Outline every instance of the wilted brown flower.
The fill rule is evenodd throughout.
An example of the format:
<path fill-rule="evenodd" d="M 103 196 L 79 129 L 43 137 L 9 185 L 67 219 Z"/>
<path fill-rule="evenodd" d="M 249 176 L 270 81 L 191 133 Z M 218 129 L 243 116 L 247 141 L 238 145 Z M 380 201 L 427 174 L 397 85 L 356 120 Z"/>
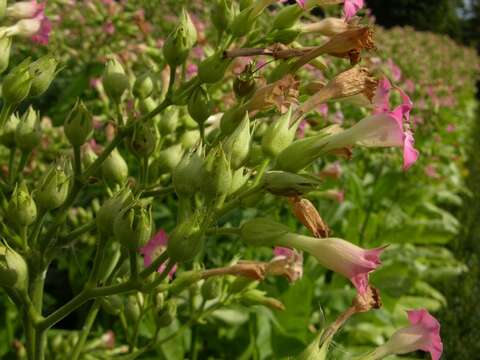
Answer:
<path fill-rule="evenodd" d="M 319 238 L 328 237 L 330 230 L 321 217 L 314 205 L 307 199 L 296 197 L 290 197 L 288 200 L 290 204 L 292 210 L 297 219 L 306 227 L 312 232 L 314 236 Z"/>
<path fill-rule="evenodd" d="M 352 307 L 355 308 L 356 312 L 366 312 L 372 309 L 379 309 L 382 305 L 380 294 L 379 290 L 372 286 L 368 286 L 366 291 L 362 294 L 358 293 L 352 302 Z"/>
<path fill-rule="evenodd" d="M 265 110 L 273 106 L 275 106 L 282 113 L 286 113 L 292 104 L 298 104 L 299 88 L 299 81 L 297 81 L 293 75 L 288 74 L 282 78 L 272 83 L 264 86 L 258 89 L 246 105 L 247 110 L 251 111 L 260 110 Z"/>

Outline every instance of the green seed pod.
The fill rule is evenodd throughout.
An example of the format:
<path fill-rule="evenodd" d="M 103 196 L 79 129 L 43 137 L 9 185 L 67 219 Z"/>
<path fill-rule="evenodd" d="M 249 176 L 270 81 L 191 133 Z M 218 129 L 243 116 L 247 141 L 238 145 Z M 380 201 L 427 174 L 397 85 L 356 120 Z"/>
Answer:
<path fill-rule="evenodd" d="M 230 135 L 237 128 L 239 123 L 241 122 L 245 115 L 246 111 L 241 107 L 233 107 L 226 111 L 223 115 L 220 122 L 220 127 L 223 135 Z"/>
<path fill-rule="evenodd" d="M 105 181 L 110 184 L 117 184 L 121 185 L 125 183 L 128 177 L 128 166 L 126 162 L 120 154 L 116 148 L 109 155 L 102 164 L 101 168 L 102 170 L 102 175 Z"/>
<path fill-rule="evenodd" d="M 198 125 L 193 119 L 186 111 L 185 113 L 180 116 L 179 121 L 186 129 L 191 129 L 198 130 Z M 199 137 L 200 135 L 198 131 Z"/>
<path fill-rule="evenodd" d="M 241 226 L 241 238 L 246 244 L 254 246 L 275 246 L 279 238 L 291 232 L 291 231 L 288 227 L 267 218 L 258 218 L 249 220 Z"/>
<path fill-rule="evenodd" d="M 200 132 L 197 130 L 192 130 L 190 131 L 186 131 L 182 134 L 180 138 L 180 142 L 184 149 L 188 149 L 187 150 L 191 148 L 199 142 L 200 138 Z"/>
<path fill-rule="evenodd" d="M 163 113 L 160 119 L 159 125 L 159 129 L 162 136 L 168 135 L 174 133 L 179 123 L 179 108 L 176 106 L 168 106 Z"/>
<path fill-rule="evenodd" d="M 188 105 L 188 109 L 190 116 L 194 119 L 197 124 L 202 125 L 208 118 L 211 115 L 213 107 L 208 94 L 206 90 L 202 87 L 198 87 L 192 94 L 189 100 Z"/>
<path fill-rule="evenodd" d="M 295 196 L 299 196 L 317 189 L 320 185 L 321 181 L 317 176 L 306 174 L 297 174 L 280 171 L 270 171 L 265 174 L 263 180 L 266 188 L 269 192 L 275 195 L 286 196 L 290 197 Z"/>
<path fill-rule="evenodd" d="M 118 102 L 123 94 L 129 89 L 130 85 L 128 77 L 125 73 L 124 69 L 118 60 L 112 57 L 106 64 L 103 76 L 103 85 L 106 92 L 109 97 L 116 102 Z"/>
<path fill-rule="evenodd" d="M 221 33 L 228 29 L 232 22 L 234 17 L 234 10 L 233 5 L 231 0 L 215 0 L 211 10 L 211 20 L 215 27 L 216 27 L 217 31 Z"/>
<path fill-rule="evenodd" d="M 153 298 L 155 309 L 158 311 L 162 310 L 164 308 L 165 304 L 165 294 L 161 291 L 154 295 L 156 296 Z"/>
<path fill-rule="evenodd" d="M 258 289 L 250 289 L 241 294 L 242 296 L 241 301 L 246 305 L 263 305 L 275 310 L 284 310 L 285 306 L 278 300 L 274 298 L 266 296 L 266 292 L 262 291 Z"/>
<path fill-rule="evenodd" d="M 167 304 L 163 307 L 164 308 L 158 312 L 156 319 L 156 323 L 159 328 L 166 327 L 170 325 L 172 323 L 176 316 L 177 310 L 177 306 L 175 300 L 171 300 L 166 303 Z"/>
<path fill-rule="evenodd" d="M 67 138 L 70 143 L 74 146 L 80 146 L 84 144 L 88 139 L 91 135 L 93 131 L 93 120 L 92 116 L 82 101 L 78 100 L 77 101 L 66 120 L 64 124 L 64 131 Z"/>
<path fill-rule="evenodd" d="M 218 82 L 224 78 L 225 72 L 231 62 L 231 60 L 223 57 L 223 55 L 221 52 L 217 52 L 204 60 L 199 64 L 198 69 L 198 76 L 202 83 L 214 83 Z"/>
<path fill-rule="evenodd" d="M 220 296 L 221 292 L 221 284 L 220 279 L 215 277 L 211 277 L 206 280 L 205 281 L 202 286 L 201 291 L 202 297 L 206 300 L 211 300 L 216 298 Z"/>
<path fill-rule="evenodd" d="M 157 128 L 152 121 L 136 123 L 134 129 L 132 136 L 128 139 L 128 143 L 130 151 L 138 158 L 142 158 L 149 157 L 155 150 L 159 142 L 160 136 Z"/>
<path fill-rule="evenodd" d="M 133 95 L 138 98 L 141 99 L 145 99 L 151 96 L 154 89 L 154 82 L 151 74 L 147 72 L 138 77 L 135 81 L 133 88 Z"/>
<path fill-rule="evenodd" d="M 197 254 L 198 254 L 204 249 L 204 232 L 203 227 L 204 219 L 204 215 L 198 212 L 197 213 L 178 224 L 172 232 L 168 244 L 167 250 L 170 260 L 176 263 L 181 263 L 193 260 Z"/>
<path fill-rule="evenodd" d="M 34 148 L 40 143 L 41 137 L 41 128 L 39 114 L 30 106 L 26 112 L 22 116 L 21 120 L 16 129 L 15 136 L 15 141 L 18 147 L 24 151 L 30 151 Z"/>
<path fill-rule="evenodd" d="M 250 176 L 249 172 L 244 170 L 246 170 L 246 169 L 242 167 L 233 172 L 232 177 L 232 183 L 231 188 L 229 194 L 232 194 L 236 192 L 242 188 L 247 182 Z"/>
<path fill-rule="evenodd" d="M 261 164 L 265 159 L 266 155 L 264 154 L 261 146 L 257 144 L 253 144 L 250 151 L 249 156 L 247 163 L 248 167 L 255 167 Z"/>
<path fill-rule="evenodd" d="M 243 36 L 249 33 L 251 30 L 256 19 L 252 15 L 253 7 L 248 7 L 243 9 L 239 14 L 235 16 L 231 24 L 230 28 L 230 32 L 234 38 Z"/>
<path fill-rule="evenodd" d="M 190 49 L 193 47 L 197 40 L 197 33 L 192 21 L 185 9 L 182 9 L 178 25 L 174 31 L 168 35 L 163 48 L 163 53 L 166 60 L 170 67 L 173 68 L 183 63 L 188 56 Z"/>
<path fill-rule="evenodd" d="M 195 152 L 186 154 L 180 162 L 175 168 L 172 175 L 173 184 L 176 192 L 179 197 L 189 197 L 194 195 L 200 187 L 204 176 L 203 155 L 202 147 L 199 147 Z"/>
<path fill-rule="evenodd" d="M 280 30 L 275 30 L 267 37 L 271 43 L 280 43 L 286 45 L 290 44 L 295 41 L 301 32 L 299 30 L 293 29 L 284 29 Z"/>
<path fill-rule="evenodd" d="M 152 230 L 152 224 L 151 211 L 149 206 L 144 206 L 140 201 L 134 201 L 134 202 L 124 205 L 123 209 L 116 215 L 114 222 L 114 234 L 117 240 L 125 247 L 132 251 L 137 251 L 142 246 L 147 243 L 150 238 Z"/>
<path fill-rule="evenodd" d="M 274 158 L 283 150 L 287 147 L 293 142 L 298 126 L 299 122 L 298 121 L 292 126 L 290 126 L 291 119 L 292 115 L 292 108 L 290 108 L 288 112 L 283 115 L 277 120 L 271 123 L 269 127 L 263 136 L 262 141 L 262 149 L 264 153 Z"/>
<path fill-rule="evenodd" d="M 140 316 L 141 312 L 141 306 L 138 301 L 137 296 L 134 294 L 128 296 L 125 306 L 124 314 L 126 318 L 128 324 L 135 324 L 138 320 Z"/>
<path fill-rule="evenodd" d="M 163 174 L 172 172 L 175 169 L 182 159 L 183 153 L 184 152 L 181 144 L 177 144 L 170 147 L 159 152 L 158 156 L 155 160 L 152 165 L 157 171 L 156 178 Z"/>
<path fill-rule="evenodd" d="M 5 102 L 5 103 L 13 105 L 21 103 L 29 94 L 33 80 L 29 71 L 30 59 L 26 59 L 21 63 L 14 68 L 7 74 L 3 80 L 2 87 L 2 96 Z"/>
<path fill-rule="evenodd" d="M 124 312 L 125 303 L 123 299 L 120 295 L 113 295 L 105 297 L 100 297 L 99 299 L 103 310 L 107 313 L 111 315 L 116 316 Z"/>
<path fill-rule="evenodd" d="M 230 192 L 232 184 L 232 171 L 230 167 L 230 163 L 227 158 L 225 153 L 221 148 L 217 148 L 210 151 L 204 163 L 205 175 L 202 179 L 203 183 L 202 189 L 204 194 L 214 199 L 221 196 L 226 196 Z"/>
<path fill-rule="evenodd" d="M 58 63 L 56 59 L 51 55 L 47 55 L 42 57 L 30 64 L 29 69 L 32 80 L 31 88 L 29 95 L 33 97 L 39 96 L 46 92 L 57 73 L 57 67 Z"/>
<path fill-rule="evenodd" d="M 0 144 L 1 144 L 10 149 L 14 148 L 16 146 L 15 135 L 17 127 L 20 121 L 16 114 L 12 114 L 7 121 L 4 126 L 1 132 L 0 137 Z"/>
<path fill-rule="evenodd" d="M 96 216 L 96 220 L 97 228 L 100 234 L 104 236 L 110 236 L 113 232 L 113 225 L 116 217 L 124 207 L 124 204 L 129 203 L 133 200 L 133 196 L 131 191 L 129 188 L 125 188 L 114 194 L 111 199 L 106 200 L 102 206 L 99 210 Z"/>
<path fill-rule="evenodd" d="M 91 146 L 87 144 L 87 145 L 82 148 L 82 164 L 84 169 L 86 169 L 92 165 L 98 157 L 91 147 Z"/>
<path fill-rule="evenodd" d="M 287 6 L 282 8 L 277 14 L 273 20 L 272 29 L 280 30 L 292 28 L 300 18 L 304 11 L 302 7 L 296 5 Z"/>
<path fill-rule="evenodd" d="M 11 224 L 15 224 L 19 228 L 31 225 L 35 220 L 37 216 L 37 208 L 34 200 L 29 192 L 25 182 L 22 182 L 19 187 L 15 187 L 14 191 L 8 205 L 6 216 Z"/>
<path fill-rule="evenodd" d="M 0 244 L 0 286 L 10 288 L 12 288 L 21 292 L 26 292 L 28 288 L 28 267 L 23 257 L 20 255 L 7 245 Z"/>
<path fill-rule="evenodd" d="M 247 159 L 249 154 L 251 137 L 250 128 L 250 121 L 247 113 L 245 113 L 243 119 L 232 134 L 228 137 L 224 143 L 223 147 L 226 154 L 230 157 L 232 169 L 236 170 L 242 166 Z"/>
<path fill-rule="evenodd" d="M 66 164 L 64 160 L 60 160 L 59 162 L 51 167 L 41 182 L 40 186 L 35 194 L 35 199 L 38 206 L 45 210 L 52 210 L 61 206 L 65 201 L 67 197 L 70 183 L 70 178 L 66 173 Z"/>
<path fill-rule="evenodd" d="M 0 74 L 4 72 L 8 67 L 12 42 L 12 38 L 4 36 L 0 38 Z M 0 4 L 2 1 L 4 2 L 5 0 L 0 0 Z M 0 6 L 1 8 L 1 3 Z"/>

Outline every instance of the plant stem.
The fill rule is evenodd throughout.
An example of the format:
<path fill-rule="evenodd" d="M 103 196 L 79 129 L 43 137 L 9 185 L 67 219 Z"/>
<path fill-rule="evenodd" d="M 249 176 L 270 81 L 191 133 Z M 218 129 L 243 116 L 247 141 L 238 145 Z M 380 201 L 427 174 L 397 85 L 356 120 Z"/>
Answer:
<path fill-rule="evenodd" d="M 45 349 L 46 331 L 44 330 L 37 330 L 35 337 L 34 359 L 35 360 L 44 360 L 45 356 Z"/>
<path fill-rule="evenodd" d="M 173 186 L 169 186 L 167 187 L 166 187 L 158 189 L 154 189 L 142 192 L 141 195 L 142 198 L 153 197 L 159 197 L 165 195 L 167 195 L 175 191 Z"/>
<path fill-rule="evenodd" d="M 100 308 L 100 303 L 97 299 L 92 305 L 86 318 L 79 338 L 77 342 L 73 351 L 71 360 L 78 360 L 80 356 L 86 341 L 93 325 L 97 316 L 98 312 Z"/>
<path fill-rule="evenodd" d="M 131 250 L 129 251 L 130 269 L 130 273 L 131 277 L 133 280 L 138 279 L 138 267 L 136 255 L 137 255 L 135 251 Z"/>
<path fill-rule="evenodd" d="M 14 163 L 16 151 L 16 147 L 14 147 L 10 149 L 9 159 L 8 166 L 8 184 L 10 184 L 10 186 L 13 182 L 14 176 L 14 169 L 15 165 Z"/>
<path fill-rule="evenodd" d="M 74 173 L 76 178 L 80 178 L 81 174 L 81 160 L 80 147 L 78 146 L 73 146 L 74 160 Z"/>

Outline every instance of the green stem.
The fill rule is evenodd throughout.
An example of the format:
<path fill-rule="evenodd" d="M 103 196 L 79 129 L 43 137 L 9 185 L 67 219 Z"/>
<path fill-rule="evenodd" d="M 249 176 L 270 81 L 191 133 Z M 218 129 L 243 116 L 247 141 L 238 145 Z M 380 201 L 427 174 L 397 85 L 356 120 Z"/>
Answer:
<path fill-rule="evenodd" d="M 100 301 L 95 301 L 92 305 L 86 318 L 79 338 L 75 346 L 74 350 L 72 354 L 71 360 L 78 360 L 81 354 L 89 334 L 94 323 L 100 308 Z"/>
<path fill-rule="evenodd" d="M 101 240 L 97 243 L 97 247 L 94 260 L 92 271 L 91 271 L 89 279 L 87 283 L 87 286 L 96 286 L 97 282 L 98 282 L 99 272 L 100 267 L 104 259 L 105 250 L 106 244 L 106 240 L 104 239 L 99 239 Z"/>
<path fill-rule="evenodd" d="M 34 360 L 44 360 L 45 358 L 45 349 L 46 331 L 42 330 L 38 330 L 36 333 L 35 340 L 34 356 Z"/>
<path fill-rule="evenodd" d="M 14 107 L 10 104 L 8 104 L 4 102 L 2 109 L 0 113 L 0 128 L 3 128 L 6 122 L 13 112 Z"/>
<path fill-rule="evenodd" d="M 129 251 L 130 269 L 130 273 L 131 277 L 133 280 L 138 279 L 138 267 L 136 255 L 138 254 L 135 251 L 131 250 Z"/>
<path fill-rule="evenodd" d="M 36 245 L 37 241 L 39 235 L 46 215 L 46 211 L 42 210 L 41 210 L 33 226 L 33 228 L 29 238 L 28 239 L 27 244 L 29 247 L 33 247 Z"/>
<path fill-rule="evenodd" d="M 14 181 L 20 176 L 21 178 L 21 175 L 28 161 L 28 159 L 31 153 L 31 151 L 23 151 L 22 150 L 18 168 L 16 169 L 15 174 L 12 180 L 13 181 Z"/>
<path fill-rule="evenodd" d="M 170 186 L 159 189 L 154 189 L 142 192 L 140 196 L 143 198 L 152 197 L 160 197 L 164 195 L 167 195 L 174 192 L 174 188 L 173 186 Z"/>
<path fill-rule="evenodd" d="M 81 168 L 81 158 L 80 147 L 78 146 L 73 146 L 74 160 L 74 173 L 76 178 L 80 178 L 82 169 Z"/>
<path fill-rule="evenodd" d="M 10 151 L 8 165 L 8 184 L 13 184 L 14 174 L 15 168 L 14 170 L 15 165 L 14 163 L 16 151 L 16 147 L 14 147 L 10 149 Z"/>
<path fill-rule="evenodd" d="M 206 234 L 209 235 L 240 235 L 240 228 L 211 228 L 206 230 Z"/>
<path fill-rule="evenodd" d="M 261 183 L 254 186 L 250 188 L 250 189 L 239 195 L 234 199 L 228 202 L 220 209 L 216 212 L 216 216 L 217 220 L 219 218 L 230 211 L 240 206 L 241 203 L 243 199 L 256 193 L 257 193 L 262 190 L 263 186 Z"/>
<path fill-rule="evenodd" d="M 29 360 L 33 360 L 34 351 L 35 331 L 35 330 L 26 310 L 24 310 L 23 319 L 23 325 L 25 333 L 26 343 L 25 343 L 27 355 L 27 359 Z"/>

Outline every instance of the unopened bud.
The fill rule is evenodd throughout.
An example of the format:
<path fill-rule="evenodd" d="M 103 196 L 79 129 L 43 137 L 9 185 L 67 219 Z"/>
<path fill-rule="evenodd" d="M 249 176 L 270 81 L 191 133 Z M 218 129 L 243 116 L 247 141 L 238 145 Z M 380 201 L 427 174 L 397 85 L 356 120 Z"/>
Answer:
<path fill-rule="evenodd" d="M 300 31 L 296 29 L 282 29 L 280 30 L 276 30 L 271 33 L 267 38 L 269 42 L 276 43 L 278 43 L 286 45 L 290 44 L 295 41 L 300 34 Z"/>
<path fill-rule="evenodd" d="M 196 144 L 197 144 L 200 138 L 200 132 L 197 130 L 191 130 L 189 131 L 185 131 L 182 135 L 180 139 L 180 142 L 183 147 L 183 148 L 188 150 Z"/>
<path fill-rule="evenodd" d="M 170 325 L 172 323 L 176 316 L 177 311 L 177 307 L 176 303 L 173 299 L 169 301 L 168 301 L 166 305 L 159 312 L 156 317 L 156 323 L 159 328 L 166 327 Z"/>
<path fill-rule="evenodd" d="M 177 295 L 188 288 L 196 283 L 201 280 L 202 276 L 201 272 L 193 270 L 194 271 L 186 271 L 181 273 L 177 275 L 176 279 L 172 282 L 169 288 L 169 293 L 172 294 Z"/>
<path fill-rule="evenodd" d="M 10 288 L 24 292 L 28 290 L 28 267 L 23 257 L 9 247 L 2 244 L 0 244 L 0 286 Z"/>
<path fill-rule="evenodd" d="M 83 147 L 82 152 L 82 162 L 83 168 L 87 169 L 88 168 L 93 164 L 98 157 L 90 145 L 87 144 L 87 145 Z"/>
<path fill-rule="evenodd" d="M 114 222 L 114 228 L 113 228 L 116 239 L 124 246 L 131 251 L 138 251 L 139 248 L 147 243 L 151 236 L 152 228 L 152 221 L 150 207 L 148 206 L 144 206 L 140 201 L 133 201 L 131 204 L 124 204 L 123 209 L 116 215 Z"/>
<path fill-rule="evenodd" d="M 233 5 L 231 0 L 215 0 L 211 10 L 211 20 L 217 30 L 221 33 L 227 30 L 232 22 L 234 17 L 234 12 Z"/>
<path fill-rule="evenodd" d="M 161 135 L 168 135 L 174 133 L 178 125 L 179 121 L 179 110 L 177 106 L 170 106 L 162 113 L 159 124 L 159 128 Z"/>
<path fill-rule="evenodd" d="M 10 55 L 12 41 L 11 37 L 4 36 L 0 38 L 0 74 L 2 73 L 8 68 Z M 0 0 L 0 4 L 3 0 Z M 1 8 L 1 4 L 0 5 Z"/>
<path fill-rule="evenodd" d="M 203 172 L 204 171 L 202 150 L 200 146 L 195 152 L 191 153 L 185 154 L 183 158 L 173 171 L 173 185 L 178 196 L 188 197 L 196 193 L 201 186 L 202 178 L 204 177 Z"/>
<path fill-rule="evenodd" d="M 106 182 L 112 184 L 117 184 L 121 185 L 124 184 L 128 177 L 128 166 L 125 160 L 120 154 L 116 148 L 109 155 L 102 164 L 102 175 Z"/>
<path fill-rule="evenodd" d="M 134 96 L 140 99 L 144 99 L 148 98 L 152 94 L 154 87 L 154 82 L 151 74 L 149 73 L 145 73 L 138 77 L 135 81 L 133 88 L 133 92 Z"/>
<path fill-rule="evenodd" d="M 176 144 L 165 149 L 159 152 L 157 157 L 151 166 L 152 170 L 151 171 L 153 176 L 157 178 L 161 175 L 172 172 L 175 169 L 182 159 L 183 153 L 183 149 L 181 144 Z"/>
<path fill-rule="evenodd" d="M 17 146 L 24 151 L 30 151 L 38 145 L 41 139 L 41 128 L 39 114 L 30 106 L 27 111 L 23 114 L 19 124 L 16 129 L 15 136 L 15 141 Z"/>
<path fill-rule="evenodd" d="M 88 139 L 92 133 L 93 129 L 93 121 L 92 116 L 82 101 L 78 100 L 69 115 L 65 121 L 64 126 L 64 131 L 67 138 L 70 143 L 74 146 L 80 146 L 84 144 Z"/>
<path fill-rule="evenodd" d="M 125 304 L 125 309 L 124 314 L 128 324 L 134 324 L 138 321 L 141 314 L 141 305 L 138 300 L 137 296 L 134 294 L 130 295 L 129 295 Z"/>
<path fill-rule="evenodd" d="M 231 24 L 230 29 L 231 34 L 235 37 L 240 37 L 248 34 L 251 30 L 256 19 L 252 15 L 253 7 L 248 7 L 243 10 L 237 15 L 234 18 Z"/>
<path fill-rule="evenodd" d="M 250 121 L 247 113 L 245 113 L 244 117 L 233 133 L 228 137 L 223 146 L 226 154 L 230 157 L 232 169 L 236 170 L 242 166 L 247 159 L 249 154 L 251 137 L 250 128 Z"/>
<path fill-rule="evenodd" d="M 202 297 L 206 300 L 211 300 L 216 298 L 220 296 L 221 292 L 221 284 L 220 280 L 216 277 L 211 277 L 207 279 L 206 279 L 202 286 L 201 291 Z"/>
<path fill-rule="evenodd" d="M 202 125 L 208 118 L 212 112 L 212 104 L 208 94 L 206 90 L 202 87 L 198 87 L 191 95 L 188 104 L 188 109 L 190 116 L 194 119 L 197 124 Z"/>
<path fill-rule="evenodd" d="M 113 197 L 105 201 L 105 202 L 99 210 L 96 216 L 96 222 L 98 231 L 103 235 L 110 236 L 114 231 L 113 227 L 116 216 L 120 213 L 125 204 L 130 202 L 134 199 L 131 192 L 129 188 L 125 188 L 116 193 Z"/>
<path fill-rule="evenodd" d="M 61 206 L 65 201 L 67 197 L 70 183 L 70 178 L 66 173 L 66 164 L 63 160 L 52 166 L 44 177 L 39 188 L 35 194 L 35 199 L 38 206 L 43 209 L 48 210 L 52 210 Z"/>
<path fill-rule="evenodd" d="M 103 310 L 107 313 L 114 316 L 119 315 L 119 314 L 124 312 L 124 308 L 125 304 L 122 297 L 119 295 L 113 295 L 105 297 L 100 297 L 99 299 Z"/>
<path fill-rule="evenodd" d="M 205 174 L 202 179 L 203 181 L 203 190 L 206 195 L 215 199 L 216 198 L 222 196 L 226 196 L 230 191 L 232 184 L 232 173 L 229 162 L 224 151 L 221 148 L 210 151 L 204 163 Z"/>
<path fill-rule="evenodd" d="M 29 68 L 30 74 L 32 81 L 31 87 L 29 95 L 33 97 L 42 95 L 49 87 L 51 83 L 55 77 L 57 73 L 57 67 L 58 63 L 56 59 L 51 55 L 47 55 L 42 57 L 30 64 Z"/>
<path fill-rule="evenodd" d="M 262 291 L 258 289 L 249 289 L 242 294 L 242 301 L 248 305 L 263 305 L 275 310 L 285 310 L 285 306 L 278 300 L 274 298 L 266 296 L 266 292 Z"/>
<path fill-rule="evenodd" d="M 19 228 L 31 225 L 35 221 L 37 214 L 37 210 L 36 205 L 25 183 L 23 181 L 20 186 L 16 187 L 9 202 L 7 210 L 6 215 L 10 223 L 15 224 Z"/>
<path fill-rule="evenodd" d="M 283 150 L 287 147 L 293 142 L 298 126 L 299 122 L 297 121 L 292 125 L 290 124 L 292 116 L 292 107 L 290 110 L 272 123 L 266 131 L 262 139 L 262 148 L 263 152 L 269 155 L 274 158 Z"/>
<path fill-rule="evenodd" d="M 247 182 L 250 176 L 250 174 L 245 168 L 241 167 L 232 173 L 232 183 L 231 188 L 229 193 L 232 194 L 236 192 L 242 188 Z"/>
<path fill-rule="evenodd" d="M 296 5 L 288 6 L 283 8 L 278 12 L 273 20 L 272 29 L 288 29 L 294 26 L 303 13 L 304 10 L 300 6 Z"/>
<path fill-rule="evenodd" d="M 174 31 L 168 35 L 163 48 L 163 54 L 169 66 L 173 68 L 183 63 L 188 56 L 190 50 L 197 41 L 197 33 L 193 23 L 190 17 L 186 11 L 183 8 L 180 16 L 179 23 Z"/>
<path fill-rule="evenodd" d="M 29 70 L 30 60 L 26 59 L 21 63 L 14 68 L 7 74 L 3 80 L 2 87 L 2 96 L 5 102 L 12 105 L 21 103 L 29 94 L 33 80 Z"/>
<path fill-rule="evenodd" d="M 287 196 L 289 197 L 302 195 L 318 188 L 321 182 L 319 178 L 313 175 L 305 174 L 297 174 L 280 171 L 270 171 L 265 174 L 263 179 L 266 189 L 274 195 Z"/>
<path fill-rule="evenodd" d="M 216 83 L 224 78 L 225 72 L 231 61 L 232 60 L 224 58 L 222 52 L 217 52 L 201 62 L 198 68 L 198 76 L 200 80 L 204 83 Z"/>
<path fill-rule="evenodd" d="M 245 116 L 245 108 L 241 107 L 233 107 L 226 111 L 223 115 L 221 119 L 220 126 L 222 133 L 226 135 L 230 135 L 238 126 L 238 125 L 242 120 Z"/>
<path fill-rule="evenodd" d="M 130 139 L 128 139 L 128 143 L 130 151 L 138 158 L 142 158 L 149 157 L 153 153 L 157 146 L 159 141 L 160 135 L 157 128 L 151 120 L 146 122 L 142 122 L 135 124 L 134 130 L 132 135 Z"/>
<path fill-rule="evenodd" d="M 281 224 L 269 219 L 265 218 L 258 218 L 247 221 L 243 224 L 241 228 L 241 236 L 244 241 L 248 244 L 254 246 L 274 246 L 277 240 L 282 236 L 287 234 L 291 232 L 289 228 Z"/>
<path fill-rule="evenodd" d="M 0 143 L 6 147 L 10 149 L 14 148 L 16 146 L 15 135 L 17 127 L 20 121 L 16 114 L 12 114 L 7 121 L 4 126 L 0 134 Z"/>
<path fill-rule="evenodd" d="M 121 97 L 130 86 L 129 80 L 121 63 L 115 58 L 111 58 L 106 64 L 103 76 L 103 85 L 106 92 L 109 97 L 113 100 L 117 102 L 119 101 Z"/>
<path fill-rule="evenodd" d="M 186 262 L 194 259 L 196 255 L 202 251 L 204 247 L 204 215 L 198 212 L 176 225 L 171 234 L 168 244 L 167 251 L 171 262 L 179 263 Z"/>

